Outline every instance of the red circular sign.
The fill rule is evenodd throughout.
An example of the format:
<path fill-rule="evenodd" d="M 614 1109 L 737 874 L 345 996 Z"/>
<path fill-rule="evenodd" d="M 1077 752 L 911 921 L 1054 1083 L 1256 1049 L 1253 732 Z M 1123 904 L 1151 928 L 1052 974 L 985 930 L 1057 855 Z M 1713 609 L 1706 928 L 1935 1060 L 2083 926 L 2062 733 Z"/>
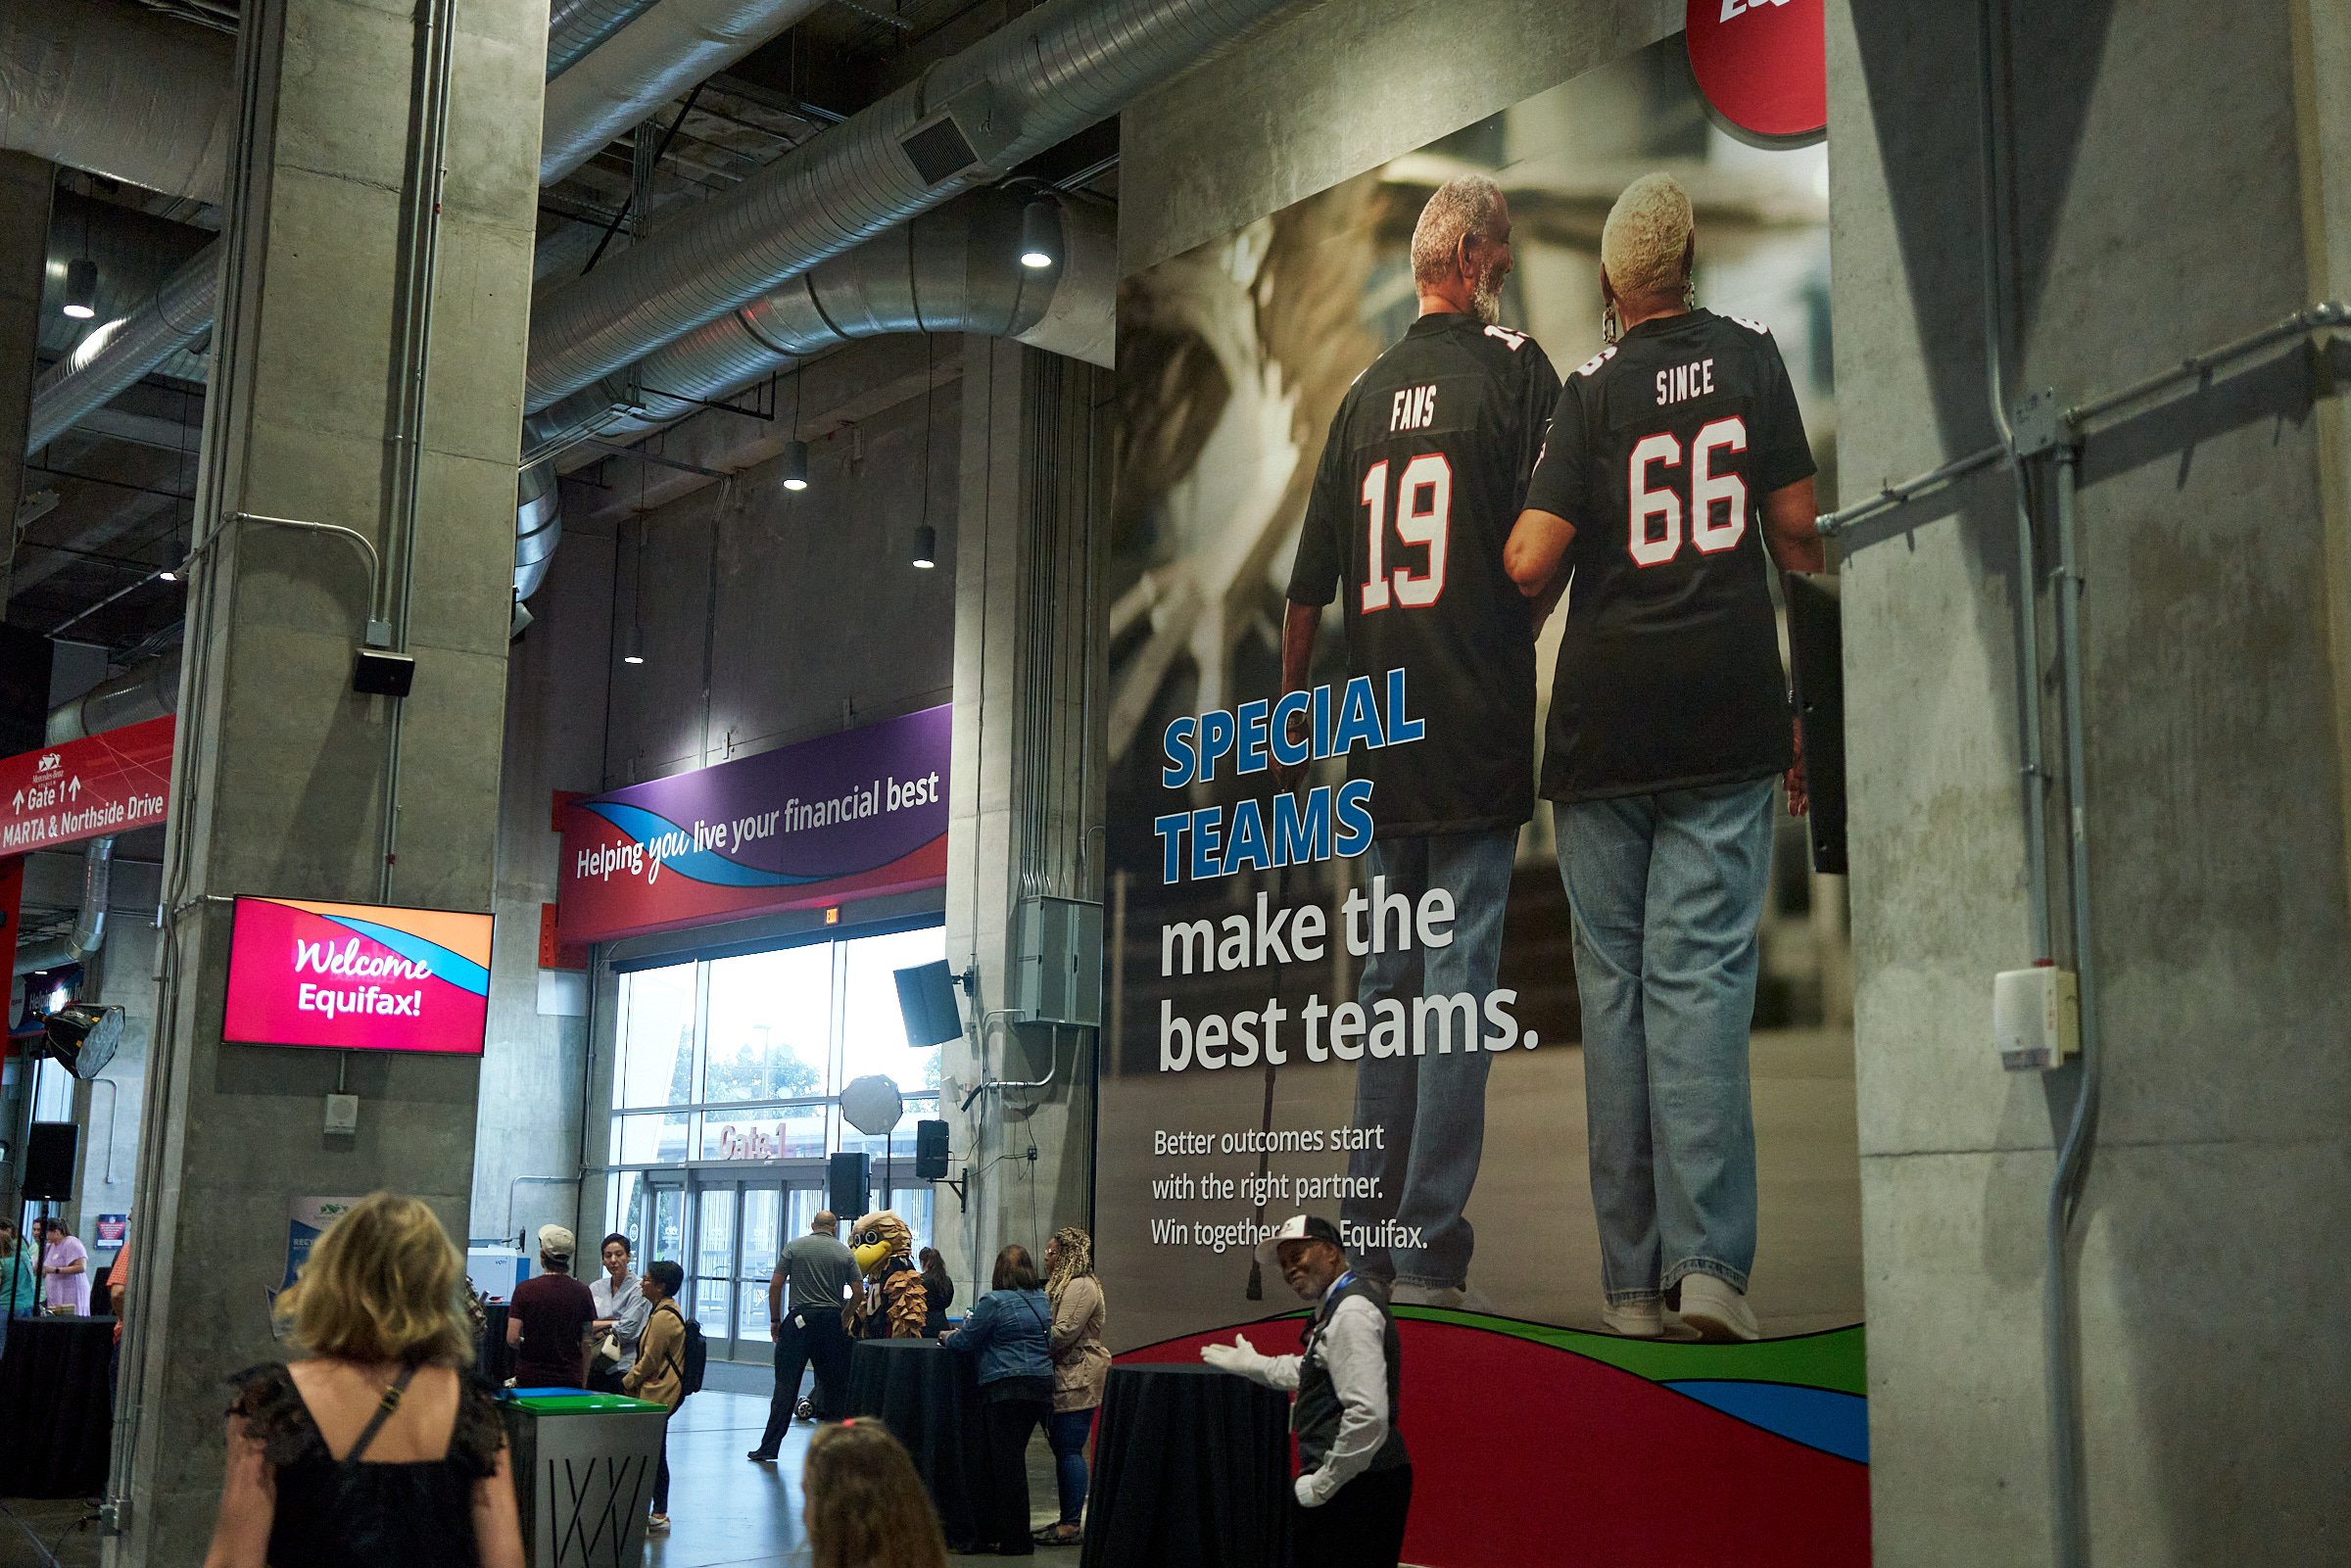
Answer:
<path fill-rule="evenodd" d="M 1827 128 L 1824 0 L 1687 0 L 1686 36 L 1689 61 L 1700 89 L 1725 128 L 1748 139 L 1782 145 L 1818 138 Z"/>

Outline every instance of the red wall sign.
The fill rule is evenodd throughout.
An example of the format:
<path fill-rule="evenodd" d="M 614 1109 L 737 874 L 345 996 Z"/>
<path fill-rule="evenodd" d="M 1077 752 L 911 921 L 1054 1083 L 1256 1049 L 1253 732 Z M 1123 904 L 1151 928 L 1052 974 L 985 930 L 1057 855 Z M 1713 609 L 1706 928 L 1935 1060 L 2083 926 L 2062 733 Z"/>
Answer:
<path fill-rule="evenodd" d="M 1814 140 L 1825 134 L 1827 124 L 1824 0 L 1687 0 L 1686 45 L 1694 76 L 1710 109 L 1725 129 L 1747 141 L 1782 146 Z"/>
<path fill-rule="evenodd" d="M 13 974 L 13 963 L 20 936 L 22 892 L 24 863 L 22 856 L 0 859 L 0 964 L 8 964 Z M 12 1020 L 0 1017 L 0 1034 L 4 1034 Z"/>
<path fill-rule="evenodd" d="M 18 854 L 159 824 L 165 822 L 175 718 L 166 716 L 0 760 L 0 856 Z"/>

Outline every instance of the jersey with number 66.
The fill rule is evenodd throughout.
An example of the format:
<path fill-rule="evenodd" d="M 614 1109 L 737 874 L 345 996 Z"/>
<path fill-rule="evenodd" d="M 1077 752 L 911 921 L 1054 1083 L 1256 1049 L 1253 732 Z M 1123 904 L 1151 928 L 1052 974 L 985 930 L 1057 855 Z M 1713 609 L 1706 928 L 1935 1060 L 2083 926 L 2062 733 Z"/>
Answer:
<path fill-rule="evenodd" d="M 1503 566 L 1504 546 L 1515 519 L 1560 381 L 1540 346 L 1524 334 L 1453 312 L 1422 315 L 1356 380 L 1335 415 L 1319 464 L 1286 596 L 1308 606 L 1341 599 L 1348 674 L 1369 676 L 1384 693 L 1386 670 L 1406 671 L 1406 713 L 1426 725 L 1421 740 L 1353 755 L 1351 772 L 1373 781 L 1371 807 L 1379 838 L 1513 828 L 1532 811 L 1534 696 L 1532 618 Z"/>
<path fill-rule="evenodd" d="M 1573 524 L 1566 615 L 1547 727 L 1541 792 L 1559 802 L 1661 791 L 1769 777 L 1792 762 L 1791 723 L 1773 612 L 1759 508 L 1764 496 L 1815 472 L 1793 388 L 1776 343 L 1762 326 L 1698 309 L 1640 323 L 1566 378 L 1525 503 Z"/>

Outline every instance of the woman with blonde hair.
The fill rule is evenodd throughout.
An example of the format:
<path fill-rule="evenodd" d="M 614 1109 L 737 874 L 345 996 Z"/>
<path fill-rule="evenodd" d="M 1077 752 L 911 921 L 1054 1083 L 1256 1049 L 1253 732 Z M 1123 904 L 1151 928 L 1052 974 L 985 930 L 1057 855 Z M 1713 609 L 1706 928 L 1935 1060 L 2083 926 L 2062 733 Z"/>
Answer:
<path fill-rule="evenodd" d="M 221 1508 L 205 1568 L 521 1568 L 524 1560 L 504 1427 L 490 1391 L 468 1374 L 475 1354 L 462 1307 L 462 1262 L 431 1210 L 414 1200 L 379 1192 L 351 1207 L 319 1236 L 296 1283 L 276 1300 L 278 1323 L 308 1358 L 257 1366 L 237 1375 L 228 1419 L 228 1462 Z"/>
<path fill-rule="evenodd" d="M 810 1544 L 812 1568 L 944 1568 L 947 1559 L 937 1515 L 905 1449 L 883 1424 L 867 1417 L 821 1426 L 810 1441 L 803 1473 L 804 1518 Z"/>
<path fill-rule="evenodd" d="M 1105 1340 L 1107 1307 L 1092 1265 L 1090 1235 L 1072 1225 L 1056 1231 L 1045 1248 L 1046 1280 L 1044 1288 L 1052 1309 L 1050 1347 L 1053 1362 L 1053 1412 L 1046 1433 L 1056 1460 L 1059 1521 L 1032 1537 L 1036 1544 L 1075 1545 L 1082 1541 L 1081 1517 L 1088 1487 L 1086 1449 L 1096 1411 L 1103 1401 L 1111 1358 Z"/>

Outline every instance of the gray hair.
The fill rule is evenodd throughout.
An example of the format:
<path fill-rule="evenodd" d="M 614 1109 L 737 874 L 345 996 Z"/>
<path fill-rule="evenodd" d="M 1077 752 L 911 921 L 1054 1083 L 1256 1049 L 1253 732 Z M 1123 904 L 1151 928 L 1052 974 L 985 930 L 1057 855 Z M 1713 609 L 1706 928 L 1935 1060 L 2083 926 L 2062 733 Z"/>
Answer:
<path fill-rule="evenodd" d="M 1682 260 L 1694 227 L 1693 208 L 1685 191 L 1671 175 L 1660 172 L 1644 175 L 1624 189 L 1603 225 L 1600 255 L 1610 283 L 1619 296 L 1671 295 L 1680 293 Z"/>
<path fill-rule="evenodd" d="M 1483 235 L 1504 198 L 1500 186 L 1486 175 L 1471 173 L 1451 178 L 1431 195 L 1415 224 L 1411 250 L 1415 282 L 1424 284 L 1444 276 L 1451 267 L 1460 243 L 1465 235 Z"/>

